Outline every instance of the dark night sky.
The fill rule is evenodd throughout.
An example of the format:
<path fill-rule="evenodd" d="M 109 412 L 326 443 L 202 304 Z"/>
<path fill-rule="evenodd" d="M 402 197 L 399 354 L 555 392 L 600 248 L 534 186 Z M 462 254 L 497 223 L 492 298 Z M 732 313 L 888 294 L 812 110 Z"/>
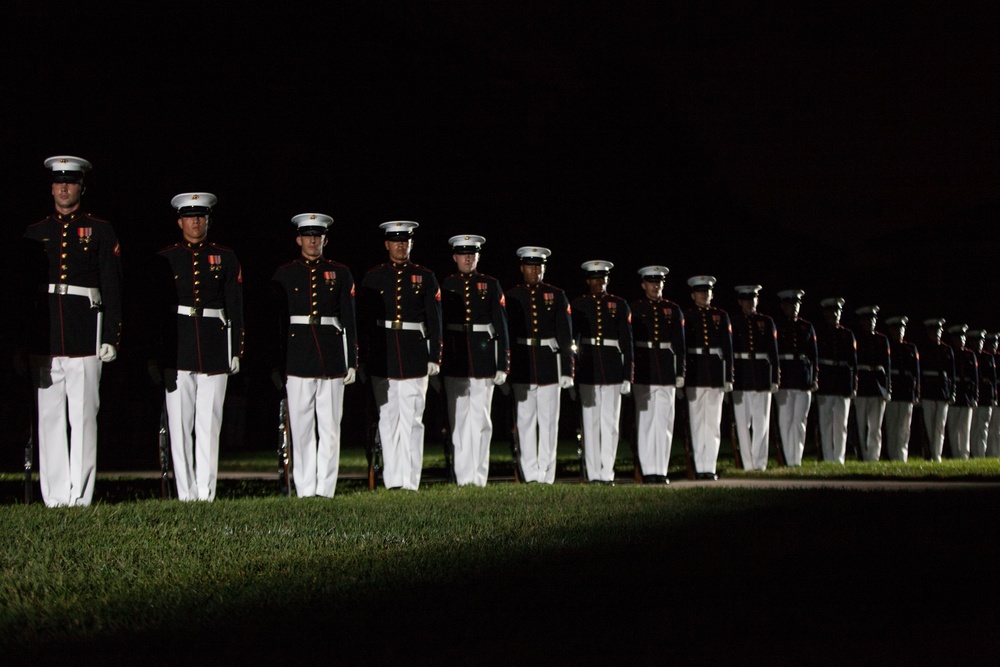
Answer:
<path fill-rule="evenodd" d="M 875 301 L 887 314 L 937 315 L 996 330 L 1000 324 L 993 300 L 998 211 L 997 110 L 1000 55 L 994 18 L 944 2 L 834 3 L 733 3 L 715 10 L 696 3 L 505 3 L 358 1 L 332 3 L 333 10 L 280 2 L 263 11 L 247 3 L 143 2 L 100 14 L 85 3 L 16 2 L 8 3 L 2 81 L 5 233 L 12 237 L 51 208 L 42 159 L 59 152 L 84 156 L 95 164 L 85 202 L 91 211 L 114 222 L 123 243 L 125 270 L 136 276 L 150 254 L 178 236 L 168 201 L 177 192 L 208 189 L 220 197 L 212 237 L 236 249 L 245 266 L 249 309 L 275 266 L 294 255 L 290 216 L 311 210 L 334 215 L 329 255 L 348 264 L 358 276 L 385 257 L 377 224 L 396 218 L 421 222 L 414 258 L 444 276 L 453 269 L 445 239 L 460 232 L 481 233 L 489 239 L 480 267 L 508 285 L 517 279 L 515 248 L 538 243 L 554 250 L 547 278 L 574 294 L 584 289 L 579 263 L 600 257 L 616 263 L 611 290 L 629 298 L 639 296 L 633 271 L 648 263 L 670 266 L 667 296 L 687 305 L 686 277 L 701 272 L 718 276 L 717 304 L 733 308 L 732 285 L 757 281 L 766 287 L 761 310 L 775 312 L 774 291 L 794 285 L 808 290 L 804 315 L 815 318 L 819 297 L 845 295 L 848 309 Z"/>

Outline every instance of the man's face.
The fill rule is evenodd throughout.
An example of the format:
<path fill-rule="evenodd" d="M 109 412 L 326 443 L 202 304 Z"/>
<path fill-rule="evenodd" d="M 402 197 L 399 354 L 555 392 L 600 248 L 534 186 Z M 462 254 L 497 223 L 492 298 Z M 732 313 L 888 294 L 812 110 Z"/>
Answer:
<path fill-rule="evenodd" d="M 897 324 L 890 329 L 894 339 L 900 342 L 903 342 L 905 338 L 906 324 Z"/>
<path fill-rule="evenodd" d="M 706 290 L 698 290 L 692 292 L 692 298 L 698 307 L 709 307 L 712 301 L 713 296 L 713 292 L 710 288 Z"/>
<path fill-rule="evenodd" d="M 404 240 L 385 240 L 385 246 L 388 251 L 391 261 L 395 263 L 402 263 L 408 261 L 412 248 L 412 239 Z"/>
<path fill-rule="evenodd" d="M 829 307 L 823 310 L 823 315 L 828 324 L 833 325 L 839 325 L 842 314 L 842 308 L 838 307 L 829 308 Z"/>
<path fill-rule="evenodd" d="M 63 213 L 67 213 L 71 212 L 79 207 L 84 188 L 82 183 L 54 182 L 52 185 L 52 193 L 56 209 Z"/>
<path fill-rule="evenodd" d="M 663 280 L 651 281 L 643 280 L 641 283 L 642 290 L 647 298 L 651 300 L 657 300 L 662 297 L 662 293 L 664 285 Z"/>
<path fill-rule="evenodd" d="M 940 342 L 943 335 L 943 327 L 936 325 L 929 325 L 926 330 L 929 338 L 933 341 Z"/>
<path fill-rule="evenodd" d="M 183 238 L 190 243 L 200 243 L 204 241 L 207 235 L 209 224 L 209 220 L 207 216 L 203 215 L 187 215 L 178 218 L 178 225 L 182 232 Z"/>
<path fill-rule="evenodd" d="M 302 257 L 308 260 L 316 260 L 322 257 L 324 248 L 327 242 L 327 235 L 299 235 L 296 239 L 301 249 Z"/>
<path fill-rule="evenodd" d="M 958 348 L 965 348 L 967 339 L 965 334 L 961 333 L 957 333 L 953 335 L 954 345 Z"/>
<path fill-rule="evenodd" d="M 595 277 L 588 277 L 586 280 L 589 292 L 592 295 L 599 295 L 605 293 L 609 282 L 609 276 L 597 276 Z"/>
<path fill-rule="evenodd" d="M 543 279 L 545 271 L 545 264 L 521 264 L 520 268 L 525 284 L 533 286 L 539 284 Z"/>
<path fill-rule="evenodd" d="M 876 327 L 877 318 L 874 314 L 867 316 L 862 316 L 862 322 L 865 330 L 869 332 L 874 332 Z"/>
<path fill-rule="evenodd" d="M 780 307 L 786 318 L 794 320 L 798 318 L 801 306 L 801 303 L 797 301 L 780 301 Z"/>
<path fill-rule="evenodd" d="M 746 317 L 756 312 L 758 297 L 753 296 L 751 297 L 741 297 L 738 299 L 738 303 L 742 312 Z"/>
<path fill-rule="evenodd" d="M 462 254 L 453 254 L 453 260 L 455 261 L 458 271 L 463 274 L 470 274 L 475 271 L 480 257 L 479 253 L 466 253 Z"/>

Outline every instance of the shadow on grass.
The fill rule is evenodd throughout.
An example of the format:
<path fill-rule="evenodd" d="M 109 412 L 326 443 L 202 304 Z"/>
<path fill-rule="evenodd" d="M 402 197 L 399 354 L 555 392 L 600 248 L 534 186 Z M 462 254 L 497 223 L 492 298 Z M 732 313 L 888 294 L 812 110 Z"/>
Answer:
<path fill-rule="evenodd" d="M 996 623 L 998 542 L 995 515 L 1000 493 L 994 489 L 917 492 L 856 492 L 832 490 L 731 492 L 720 489 L 696 489 L 679 493 L 698 494 L 694 521 L 666 521 L 652 503 L 629 517 L 587 524 L 585 535 L 573 535 L 572 546 L 535 550 L 512 545 L 510 558 L 484 563 L 455 551 L 441 552 L 448 574 L 408 581 L 405 553 L 391 556 L 376 590 L 319 588 L 295 598 L 230 591 L 243 604 L 213 618 L 183 619 L 157 633 L 119 637 L 99 643 L 46 644 L 16 658 L 41 663 L 69 658 L 81 662 L 168 664 L 344 662 L 366 664 L 588 664 L 642 660 L 686 665 L 723 663 L 799 665 L 976 664 L 992 655 Z M 309 591 L 304 582 L 344 577 L 336 562 L 275 563 L 274 584 Z"/>

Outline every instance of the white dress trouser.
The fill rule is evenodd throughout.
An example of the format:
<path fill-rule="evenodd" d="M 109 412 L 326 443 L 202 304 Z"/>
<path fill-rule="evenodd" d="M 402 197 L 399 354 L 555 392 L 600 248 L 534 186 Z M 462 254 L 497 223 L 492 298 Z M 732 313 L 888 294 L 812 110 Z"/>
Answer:
<path fill-rule="evenodd" d="M 642 475 L 667 475 L 671 451 L 675 418 L 675 403 L 676 387 L 672 385 L 649 385 L 635 384 L 632 389 L 635 404 L 637 448 Z"/>
<path fill-rule="evenodd" d="M 200 500 L 214 501 L 217 481 L 219 442 L 228 374 L 207 374 L 177 370 L 177 388 L 173 391 L 167 391 L 165 395 L 174 472 L 179 500 L 186 501 Z"/>
<path fill-rule="evenodd" d="M 952 458 L 962 460 L 968 459 L 970 452 L 970 435 L 973 413 L 973 407 L 949 406 L 947 417 L 947 424 L 948 436 Z"/>
<path fill-rule="evenodd" d="M 744 470 L 765 470 L 767 465 L 771 401 L 771 394 L 767 391 L 741 391 L 733 391 L 733 403 L 736 429 Z"/>
<path fill-rule="evenodd" d="M 818 422 L 824 462 L 835 462 L 845 464 L 850 399 L 846 397 L 827 395 L 817 395 L 818 417 Z"/>
<path fill-rule="evenodd" d="M 989 457 L 1000 457 L 1000 409 L 994 408 L 991 415 L 987 443 L 987 451 L 986 455 Z"/>
<path fill-rule="evenodd" d="M 307 378 L 288 375 L 286 385 L 292 443 L 292 467 L 295 490 L 298 497 L 320 496 L 332 498 L 335 493 L 339 469 L 344 388 L 344 378 Z"/>
<path fill-rule="evenodd" d="M 930 457 L 933 461 L 940 462 L 942 458 L 943 446 L 949 409 L 949 405 L 946 401 L 938 400 L 923 400 L 921 404 L 927 436 L 928 436 Z"/>
<path fill-rule="evenodd" d="M 545 385 L 514 383 L 512 387 L 516 403 L 516 416 L 520 445 L 520 460 L 525 482 L 538 482 L 552 484 L 555 479 L 558 428 L 560 409 L 560 389 L 558 384 Z"/>
<path fill-rule="evenodd" d="M 970 432 L 970 456 L 976 458 L 981 458 L 986 456 L 986 451 L 990 424 L 993 410 L 992 406 L 978 406 L 973 409 L 973 417 Z"/>
<path fill-rule="evenodd" d="M 58 356 L 49 358 L 47 368 L 41 368 L 40 387 L 37 392 L 38 417 L 39 472 L 43 501 L 47 507 L 91 505 L 96 473 L 97 443 L 97 415 L 99 407 L 99 387 L 102 365 L 97 355 L 83 357 Z"/>
<path fill-rule="evenodd" d="M 908 446 L 911 433 L 911 427 L 913 408 L 913 404 L 905 401 L 890 401 L 886 407 L 885 415 L 886 433 L 886 460 L 907 462 L 908 458 Z"/>
<path fill-rule="evenodd" d="M 789 389 L 779 389 L 776 395 L 779 431 L 787 466 L 801 466 L 806 437 L 808 415 L 813 396 L 809 390 Z"/>
<path fill-rule="evenodd" d="M 721 421 L 724 392 L 721 387 L 688 387 L 686 391 L 689 408 L 689 414 L 695 469 L 696 473 L 715 473 L 721 441 Z"/>
<path fill-rule="evenodd" d="M 579 389 L 582 414 L 582 429 L 588 481 L 602 481 L 609 482 L 614 480 L 614 470 L 619 438 L 619 424 L 621 404 L 621 384 L 607 385 L 580 384 Z"/>
<path fill-rule="evenodd" d="M 881 455 L 882 443 L 882 423 L 886 407 L 886 401 L 879 397 L 859 396 L 854 399 L 859 440 L 862 450 L 864 461 L 878 461 Z"/>
<path fill-rule="evenodd" d="M 493 432 L 491 409 L 495 385 L 492 378 L 463 378 L 445 376 L 444 381 L 447 398 L 449 422 L 454 453 L 453 460 L 456 483 L 460 486 L 471 484 L 482 487 L 486 485 L 489 471 L 490 446 Z"/>
<path fill-rule="evenodd" d="M 416 378 L 400 379 L 373 377 L 373 390 L 379 413 L 379 431 L 383 456 L 383 480 L 386 488 L 399 488 L 414 490 L 419 488 L 422 470 L 424 443 L 423 415 L 428 384 L 428 375 Z"/>

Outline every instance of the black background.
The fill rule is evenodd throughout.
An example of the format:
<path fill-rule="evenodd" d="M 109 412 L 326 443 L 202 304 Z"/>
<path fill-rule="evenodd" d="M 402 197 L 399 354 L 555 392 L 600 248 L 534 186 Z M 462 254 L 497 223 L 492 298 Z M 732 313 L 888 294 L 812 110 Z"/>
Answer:
<path fill-rule="evenodd" d="M 6 4 L 0 96 L 4 177 L 0 183 L 6 247 L 52 208 L 43 158 L 57 154 L 81 155 L 92 162 L 84 208 L 113 222 L 121 241 L 127 293 L 121 360 L 105 368 L 102 438 L 117 452 L 142 439 L 159 395 L 144 377 L 144 269 L 154 252 L 179 237 L 169 199 L 180 191 L 205 190 L 220 196 L 210 237 L 234 249 L 243 262 L 248 326 L 245 371 L 232 381 L 232 399 L 253 402 L 265 395 L 269 341 L 263 325 L 262 292 L 275 267 L 296 254 L 290 217 L 305 211 L 334 216 L 327 255 L 348 264 L 357 277 L 386 258 L 378 223 L 399 218 L 420 221 L 413 258 L 444 276 L 454 270 L 446 240 L 456 233 L 478 233 L 488 238 L 479 268 L 510 286 L 519 279 L 514 251 L 523 244 L 544 245 L 554 250 L 546 278 L 573 296 L 584 289 L 580 262 L 598 258 L 615 262 L 611 290 L 629 299 L 639 297 L 635 269 L 653 262 L 671 267 L 665 296 L 687 305 L 686 277 L 706 273 L 718 277 L 716 304 L 735 309 L 732 285 L 762 283 L 762 312 L 776 312 L 775 291 L 796 286 L 807 291 L 803 315 L 817 320 L 816 302 L 827 295 L 847 297 L 845 324 L 856 306 L 877 302 L 885 315 L 939 316 L 992 330 L 1000 329 L 993 293 L 998 237 L 997 90 L 1000 59 L 995 18 L 948 2 L 826 3 L 732 3 L 711 9 L 690 3 L 501 3 L 353 1 L 319 5 L 152 1 L 101 12 L 86 4 L 14 1 Z M 258 431 L 251 421 L 225 427 L 236 442 L 270 444 L 272 430 Z"/>

